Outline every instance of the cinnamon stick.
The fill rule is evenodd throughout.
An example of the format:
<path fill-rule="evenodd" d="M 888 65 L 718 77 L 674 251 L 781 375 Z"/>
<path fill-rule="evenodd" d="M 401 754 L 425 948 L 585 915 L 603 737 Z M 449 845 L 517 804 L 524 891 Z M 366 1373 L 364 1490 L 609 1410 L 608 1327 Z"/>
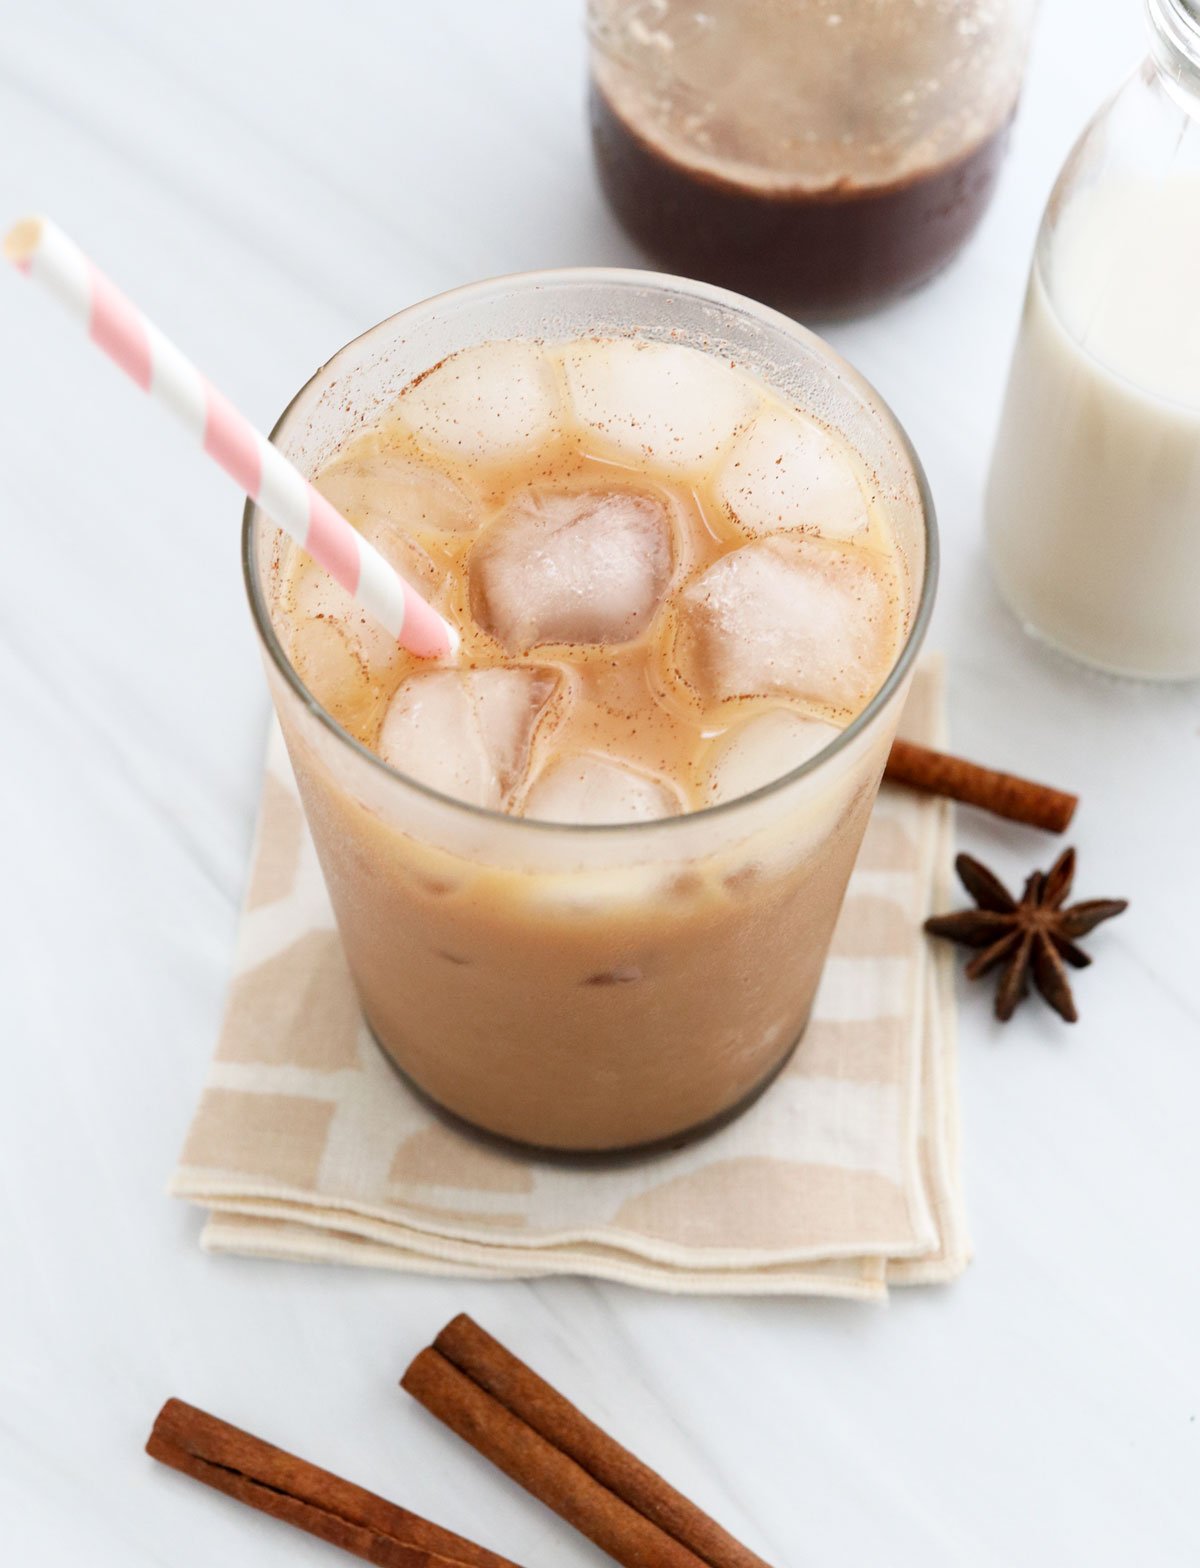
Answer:
<path fill-rule="evenodd" d="M 885 770 L 885 779 L 922 791 L 954 799 L 1006 818 L 1055 833 L 1062 833 L 1071 822 L 1079 797 L 1020 777 L 979 766 L 958 757 L 898 739 L 894 742 Z"/>
<path fill-rule="evenodd" d="M 169 1399 L 159 1413 L 145 1448 L 151 1457 L 270 1516 L 285 1521 L 380 1568 L 517 1568 L 513 1563 L 425 1519 L 177 1399 Z"/>
<path fill-rule="evenodd" d="M 764 1562 L 588 1418 L 559 1393 L 464 1314 L 459 1316 L 415 1359 L 401 1381 L 404 1388 L 505 1473 L 627 1568 L 768 1568 Z"/>

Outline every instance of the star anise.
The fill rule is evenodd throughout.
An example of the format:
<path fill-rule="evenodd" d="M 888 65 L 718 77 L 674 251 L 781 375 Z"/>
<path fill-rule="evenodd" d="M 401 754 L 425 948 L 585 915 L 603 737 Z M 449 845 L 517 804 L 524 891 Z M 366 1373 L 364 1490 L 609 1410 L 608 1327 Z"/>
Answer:
<path fill-rule="evenodd" d="M 927 919 L 925 930 L 980 951 L 965 967 L 969 979 L 980 978 L 999 964 L 1004 964 L 995 999 L 995 1015 L 1006 1022 L 1029 991 L 1030 980 L 1045 999 L 1068 1023 L 1078 1018 L 1065 966 L 1084 968 L 1093 961 L 1074 941 L 1128 908 L 1124 899 L 1092 899 L 1063 908 L 1074 878 L 1076 851 L 1069 847 L 1048 872 L 1035 871 L 1028 877 L 1021 899 L 1016 901 L 995 875 L 968 854 L 958 854 L 955 865 L 958 876 L 979 907 Z"/>

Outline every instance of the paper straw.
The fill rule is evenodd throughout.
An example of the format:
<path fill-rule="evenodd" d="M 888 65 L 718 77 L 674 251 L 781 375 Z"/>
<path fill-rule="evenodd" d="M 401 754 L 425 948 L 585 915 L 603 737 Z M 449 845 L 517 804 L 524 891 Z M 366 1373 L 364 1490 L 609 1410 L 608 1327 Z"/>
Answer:
<path fill-rule="evenodd" d="M 4 254 L 23 272 L 46 286 L 87 329 L 92 340 L 136 383 L 166 406 L 242 489 L 405 648 L 418 657 L 445 656 L 458 650 L 458 634 L 299 472 L 106 277 L 59 227 L 48 219 L 34 217 L 18 222 L 4 239 Z"/>

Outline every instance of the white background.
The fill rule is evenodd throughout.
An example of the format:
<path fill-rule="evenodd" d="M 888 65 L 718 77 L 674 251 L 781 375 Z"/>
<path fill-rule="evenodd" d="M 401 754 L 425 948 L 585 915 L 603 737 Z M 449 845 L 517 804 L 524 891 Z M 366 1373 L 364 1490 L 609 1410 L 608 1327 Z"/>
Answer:
<path fill-rule="evenodd" d="M 966 1171 L 977 1262 L 954 1287 L 898 1295 L 888 1309 L 805 1301 L 685 1301 L 582 1282 L 484 1285 L 205 1257 L 198 1248 L 199 1214 L 163 1197 L 218 1027 L 250 842 L 267 705 L 238 575 L 239 502 L 222 476 L 17 276 L 0 276 L 0 809 L 3 894 L 0 939 L 0 1559 L 18 1565 L 333 1564 L 332 1551 L 157 1468 L 140 1451 L 155 1410 L 169 1393 L 207 1407 L 531 1565 L 599 1564 L 601 1556 L 442 1430 L 395 1387 L 406 1361 L 456 1309 L 468 1309 L 771 1560 L 781 1565 L 1195 1564 L 1200 1558 L 1200 1372 L 1196 1205 L 1200 1187 L 1200 850 L 1196 836 L 1200 730 L 1196 688 L 1154 689 L 1093 678 L 1028 644 L 993 596 L 980 553 L 980 492 L 1032 240 L 1054 174 L 1084 120 L 1144 51 L 1138 0 L 1047 0 L 1014 143 L 995 206 L 960 261 L 916 297 L 828 334 L 889 398 L 925 459 L 943 526 L 945 573 L 931 643 L 949 652 L 954 739 L 961 750 L 1079 790 L 1080 896 L 1129 895 L 1133 910 L 1092 939 L 1099 961 L 1076 986 L 1084 1021 L 1072 1031 L 1032 1003 L 1002 1033 L 981 992 L 962 996 Z M 315 367 L 353 334 L 418 297 L 480 276 L 564 263 L 637 263 L 599 201 L 586 148 L 581 2 L 84 4 L 38 2 L 0 16 L 0 219 L 46 209 L 265 427 Z M 960 841 L 1016 878 L 1055 851 L 1043 838 L 961 814 Z"/>

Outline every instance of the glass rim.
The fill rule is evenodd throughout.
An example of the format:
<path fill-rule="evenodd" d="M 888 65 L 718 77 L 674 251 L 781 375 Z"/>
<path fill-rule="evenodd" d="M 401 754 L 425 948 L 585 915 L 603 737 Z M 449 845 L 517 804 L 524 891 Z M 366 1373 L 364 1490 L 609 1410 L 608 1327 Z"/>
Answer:
<path fill-rule="evenodd" d="M 674 816 L 619 823 L 567 823 L 515 816 L 450 796 L 393 766 L 342 727 L 312 693 L 293 666 L 275 632 L 259 578 L 254 548 L 256 518 L 271 519 L 248 497 L 243 510 L 242 547 L 243 578 L 256 629 L 277 671 L 312 716 L 339 741 L 381 774 L 439 804 L 477 819 L 547 834 L 627 835 L 632 832 L 669 831 L 703 819 L 729 816 L 818 771 L 866 731 L 896 693 L 912 667 L 931 618 L 939 570 L 939 546 L 934 505 L 923 466 L 902 425 L 871 383 L 820 336 L 777 310 L 735 292 L 689 278 L 642 269 L 611 267 L 562 267 L 501 275 L 445 290 L 403 308 L 351 338 L 314 372 L 290 399 L 269 433 L 274 444 L 298 404 L 314 385 L 336 370 L 340 358 L 379 330 L 414 314 L 513 289 L 528 292 L 556 284 L 656 289 L 667 294 L 684 294 L 715 304 L 800 341 L 861 395 L 897 446 L 913 477 L 920 504 L 925 565 L 916 607 L 903 644 L 883 683 L 852 722 L 822 749 L 795 768 L 745 794 Z"/>

